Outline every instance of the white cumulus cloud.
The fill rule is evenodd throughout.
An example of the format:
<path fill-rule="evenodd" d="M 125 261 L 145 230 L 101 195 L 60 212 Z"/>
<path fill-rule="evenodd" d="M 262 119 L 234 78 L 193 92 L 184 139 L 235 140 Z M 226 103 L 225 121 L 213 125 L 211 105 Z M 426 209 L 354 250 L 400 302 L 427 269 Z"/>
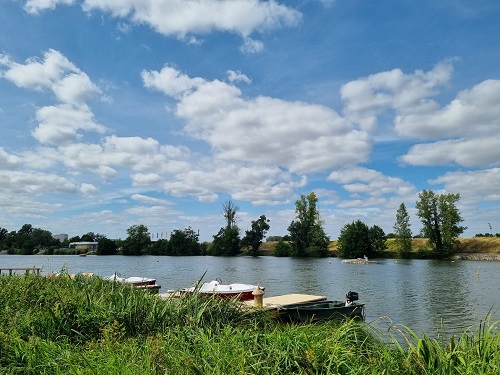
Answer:
<path fill-rule="evenodd" d="M 87 12 L 96 11 L 109 12 L 115 17 L 126 18 L 135 23 L 148 25 L 162 35 L 184 38 L 190 34 L 205 34 L 215 31 L 222 31 L 234 33 L 247 37 L 253 32 L 266 30 L 289 26 L 294 26 L 301 20 L 302 16 L 298 11 L 273 1 L 249 0 L 144 0 L 140 1 L 120 0 L 84 0 L 83 7 Z"/>
<path fill-rule="evenodd" d="M 365 160 L 371 150 L 371 138 L 366 132 L 353 129 L 352 125 L 333 110 L 324 106 L 302 102 L 291 102 L 269 97 L 244 98 L 240 89 L 233 85 L 218 80 L 208 81 L 198 77 L 191 78 L 171 67 L 165 67 L 160 71 L 143 71 L 142 76 L 146 87 L 158 90 L 177 100 L 176 115 L 186 122 L 185 133 L 195 138 L 208 142 L 217 158 L 231 161 L 250 162 L 257 164 L 282 166 L 296 173 L 312 172 L 325 170 L 347 163 L 355 164 Z"/>
<path fill-rule="evenodd" d="M 52 10 L 56 8 L 59 4 L 66 5 L 70 5 L 74 4 L 76 0 L 27 0 L 24 7 L 25 11 L 31 14 L 37 14 L 45 10 Z"/>

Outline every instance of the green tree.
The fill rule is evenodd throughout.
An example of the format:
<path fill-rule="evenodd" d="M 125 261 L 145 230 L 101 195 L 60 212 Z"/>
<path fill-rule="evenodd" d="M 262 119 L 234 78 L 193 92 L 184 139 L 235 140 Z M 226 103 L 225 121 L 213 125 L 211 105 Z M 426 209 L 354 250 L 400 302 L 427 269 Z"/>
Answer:
<path fill-rule="evenodd" d="M 460 225 L 463 220 L 455 204 L 460 200 L 460 194 L 454 194 L 450 193 L 444 194 L 437 194 L 431 190 L 423 190 L 419 195 L 420 200 L 416 202 L 417 214 L 423 224 L 422 233 L 429 240 L 429 244 L 433 247 L 434 255 L 438 258 L 444 258 L 450 255 L 453 250 L 453 245 L 456 244 L 458 236 L 468 228 Z"/>
<path fill-rule="evenodd" d="M 238 207 L 233 204 L 233 202 L 229 201 L 223 204 L 222 214 L 226 220 L 226 226 L 219 230 L 218 234 L 214 235 L 212 245 L 209 251 L 211 255 L 235 255 L 240 253 L 240 238 L 239 229 L 236 223 Z"/>
<path fill-rule="evenodd" d="M 9 248 L 9 253 L 13 253 L 15 251 L 13 250 L 16 245 L 17 237 L 17 233 L 16 231 L 12 231 L 8 233 L 4 240 L 4 245 L 8 250 Z"/>
<path fill-rule="evenodd" d="M 34 228 L 31 235 L 34 243 L 36 247 L 45 248 L 51 246 L 57 246 L 59 243 L 59 241 L 53 238 L 52 233 L 49 231 L 38 228 Z"/>
<path fill-rule="evenodd" d="M 363 222 L 358 220 L 344 226 L 341 231 L 338 241 L 338 248 L 340 256 L 344 258 L 358 258 L 375 256 L 387 248 L 386 242 L 387 238 L 382 228 L 376 225 L 369 227 Z"/>
<path fill-rule="evenodd" d="M 266 242 L 277 242 L 281 240 L 283 240 L 283 236 L 267 236 L 266 238 Z"/>
<path fill-rule="evenodd" d="M 226 220 L 226 226 L 227 228 L 231 228 L 236 226 L 237 215 L 237 211 L 240 209 L 231 201 L 228 201 L 223 204 L 222 213 L 222 214 Z"/>
<path fill-rule="evenodd" d="M 15 238 L 15 246 L 19 249 L 21 254 L 26 255 L 31 255 L 34 253 L 35 245 L 32 238 L 33 228 L 31 224 L 24 224 L 17 232 Z"/>
<path fill-rule="evenodd" d="M 2 249 L 5 245 L 5 241 L 7 238 L 9 233 L 7 229 L 3 228 L 0 228 L 0 249 Z"/>
<path fill-rule="evenodd" d="M 84 242 L 94 242 L 96 239 L 96 234 L 95 236 L 94 232 L 89 232 L 81 236 L 81 241 Z"/>
<path fill-rule="evenodd" d="M 242 247 L 251 247 L 250 255 L 256 256 L 260 247 L 267 232 L 270 228 L 269 221 L 265 215 L 261 215 L 258 220 L 251 222 L 251 230 L 245 231 L 245 235 L 241 242 Z"/>
<path fill-rule="evenodd" d="M 328 252 L 329 239 L 326 235 L 323 228 L 323 223 L 320 217 L 317 207 L 318 200 L 314 192 L 306 196 L 302 194 L 300 199 L 296 201 L 296 220 L 292 221 L 288 229 L 293 246 L 292 251 L 292 255 L 301 257 L 306 256 L 326 256 Z"/>
<path fill-rule="evenodd" d="M 169 242 L 168 240 L 167 253 L 169 255 L 181 255 L 188 256 L 199 255 L 200 253 L 199 234 L 190 227 L 183 230 L 174 230 L 171 235 Z"/>
<path fill-rule="evenodd" d="M 159 239 L 157 240 L 152 242 L 148 249 L 148 254 L 151 255 L 159 255 L 157 256 L 164 255 L 169 255 L 168 252 L 168 247 L 169 241 L 166 239 Z"/>
<path fill-rule="evenodd" d="M 370 240 L 369 228 L 363 221 L 358 220 L 356 221 L 345 225 L 341 230 L 338 240 L 338 249 L 340 257 L 345 258 L 359 258 L 372 255 L 372 250 Z"/>
<path fill-rule="evenodd" d="M 31 235 L 33 230 L 33 228 L 31 224 L 24 224 L 18 231 L 17 233 L 20 235 L 24 234 L 29 235 Z"/>
<path fill-rule="evenodd" d="M 373 226 L 369 228 L 369 236 L 371 251 L 371 255 L 377 255 L 375 254 L 380 253 L 383 251 L 387 248 L 386 240 L 387 240 L 385 233 L 382 228 L 376 225 L 373 225 Z"/>
<path fill-rule="evenodd" d="M 213 236 L 214 240 L 213 240 L 211 248 L 209 249 L 210 255 L 218 255 L 229 256 L 236 255 L 240 253 L 240 246 L 239 227 L 234 227 L 230 228 L 226 227 L 227 228 L 221 228 L 218 234 Z"/>
<path fill-rule="evenodd" d="M 276 244 L 274 249 L 273 251 L 273 255 L 277 257 L 285 257 L 290 256 L 291 251 L 291 247 L 290 244 L 280 239 Z"/>
<path fill-rule="evenodd" d="M 151 236 L 146 226 L 142 224 L 138 225 L 134 225 L 127 229 L 128 237 L 123 241 L 122 248 L 123 255 L 140 255 L 144 252 L 146 252 L 151 243 Z"/>
<path fill-rule="evenodd" d="M 98 241 L 96 253 L 98 255 L 113 255 L 117 254 L 118 245 L 117 245 L 115 241 L 112 240 L 105 237 L 101 237 Z"/>
<path fill-rule="evenodd" d="M 395 223 L 393 227 L 395 236 L 395 242 L 399 253 L 402 258 L 409 258 L 411 253 L 412 247 L 412 233 L 410 221 L 410 217 L 407 211 L 405 204 L 401 203 L 397 211 L 396 215 L 396 219 Z"/>

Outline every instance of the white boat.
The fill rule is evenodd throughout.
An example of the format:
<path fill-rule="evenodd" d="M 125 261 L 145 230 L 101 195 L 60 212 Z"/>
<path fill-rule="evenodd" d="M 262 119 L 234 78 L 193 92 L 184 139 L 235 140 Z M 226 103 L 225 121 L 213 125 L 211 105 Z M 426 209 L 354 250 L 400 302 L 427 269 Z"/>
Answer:
<path fill-rule="evenodd" d="M 369 260 L 367 256 L 362 257 L 364 258 L 348 259 L 344 259 L 340 262 L 342 263 L 353 264 L 376 264 L 379 262 L 375 261 Z"/>
<path fill-rule="evenodd" d="M 255 285 L 238 283 L 228 284 L 222 284 L 222 282 L 219 278 L 206 283 L 188 288 L 180 289 L 181 293 L 191 293 L 197 291 L 201 294 L 215 295 L 222 298 L 233 298 L 237 297 L 241 301 L 254 299 L 252 292 L 258 287 Z M 265 289 L 261 287 L 262 291 Z"/>
<path fill-rule="evenodd" d="M 156 279 L 151 278 L 139 277 L 132 277 L 124 278 L 119 274 L 115 273 L 114 275 L 104 278 L 111 281 L 120 282 L 130 284 L 136 287 L 140 288 L 144 288 L 154 293 L 158 293 L 158 292 L 161 287 L 160 285 L 156 284 Z"/>

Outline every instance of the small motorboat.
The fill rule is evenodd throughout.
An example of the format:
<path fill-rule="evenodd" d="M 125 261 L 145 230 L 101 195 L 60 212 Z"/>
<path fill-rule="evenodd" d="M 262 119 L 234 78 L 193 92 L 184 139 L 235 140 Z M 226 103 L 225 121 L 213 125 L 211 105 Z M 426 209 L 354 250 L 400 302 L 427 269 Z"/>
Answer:
<path fill-rule="evenodd" d="M 346 264 L 377 264 L 380 262 L 376 261 L 370 260 L 365 256 L 364 258 L 348 259 L 344 259 L 340 262 Z"/>
<path fill-rule="evenodd" d="M 216 279 L 209 282 L 194 286 L 189 288 L 185 288 L 180 290 L 181 293 L 192 293 L 196 291 L 201 294 L 214 295 L 221 298 L 237 298 L 241 301 L 252 300 L 254 297 L 252 293 L 257 287 L 256 285 L 244 284 L 240 283 L 226 284 L 222 284 L 222 281 L 220 279 Z M 265 288 L 259 287 L 263 290 Z"/>
<path fill-rule="evenodd" d="M 132 277 L 124 278 L 119 274 L 115 273 L 114 275 L 104 278 L 111 281 L 120 282 L 133 285 L 134 287 L 147 289 L 149 291 L 153 293 L 157 293 L 161 287 L 160 285 L 156 284 L 156 279 L 151 278 L 139 277 Z"/>
<path fill-rule="evenodd" d="M 313 322 L 331 320 L 340 320 L 350 318 L 364 319 L 364 304 L 356 302 L 358 299 L 358 293 L 354 292 L 349 292 L 346 296 L 346 301 L 337 301 L 329 300 L 294 304 L 283 306 L 279 309 L 279 318 L 283 320 L 301 322 Z"/>

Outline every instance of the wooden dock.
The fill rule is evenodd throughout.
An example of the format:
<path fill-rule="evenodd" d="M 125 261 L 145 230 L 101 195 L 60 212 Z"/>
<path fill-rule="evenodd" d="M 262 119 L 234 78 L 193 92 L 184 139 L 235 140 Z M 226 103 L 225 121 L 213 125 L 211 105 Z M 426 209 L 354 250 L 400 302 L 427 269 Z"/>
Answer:
<path fill-rule="evenodd" d="M 35 275 L 35 272 L 38 276 L 40 274 L 41 268 L 35 267 L 30 267 L 26 268 L 0 268 L 0 276 L 2 273 L 2 271 L 8 271 L 8 275 L 12 275 L 14 271 L 24 271 L 25 273 L 29 273 L 31 270 Z"/>
<path fill-rule="evenodd" d="M 284 306 L 299 303 L 322 301 L 328 299 L 324 296 L 301 294 L 285 294 L 287 295 L 282 295 L 270 297 L 263 297 L 263 309 L 270 311 L 277 310 Z M 178 291 L 170 290 L 165 293 L 159 293 L 160 298 L 165 299 L 175 297 L 179 297 L 180 295 Z M 253 299 L 240 302 L 245 306 L 250 307 L 255 307 L 255 303 Z"/>

